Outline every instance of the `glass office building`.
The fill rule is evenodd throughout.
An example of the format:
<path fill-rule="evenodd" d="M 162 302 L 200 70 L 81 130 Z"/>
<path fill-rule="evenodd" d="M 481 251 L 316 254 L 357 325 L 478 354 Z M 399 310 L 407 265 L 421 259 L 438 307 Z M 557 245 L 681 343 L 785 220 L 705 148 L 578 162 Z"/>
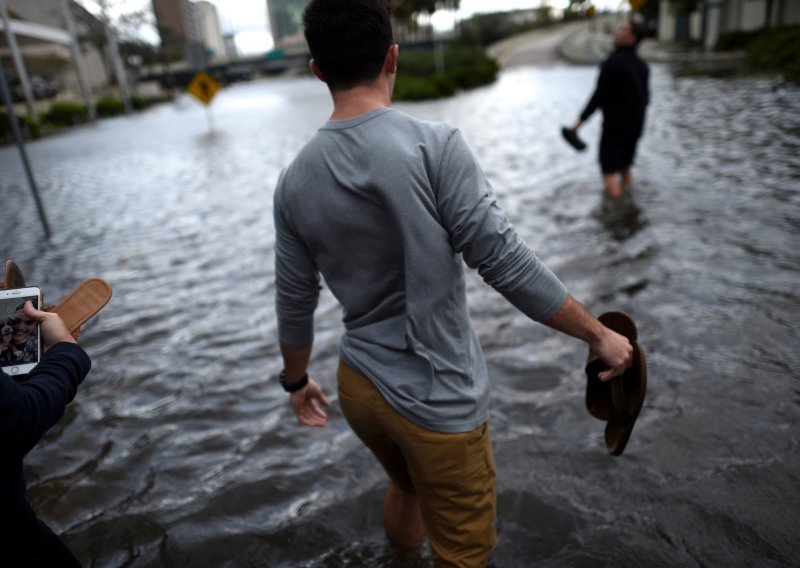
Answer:
<path fill-rule="evenodd" d="M 308 0 L 267 0 L 267 11 L 275 47 L 287 53 L 299 53 L 307 51 L 302 28 L 302 14 Z"/>

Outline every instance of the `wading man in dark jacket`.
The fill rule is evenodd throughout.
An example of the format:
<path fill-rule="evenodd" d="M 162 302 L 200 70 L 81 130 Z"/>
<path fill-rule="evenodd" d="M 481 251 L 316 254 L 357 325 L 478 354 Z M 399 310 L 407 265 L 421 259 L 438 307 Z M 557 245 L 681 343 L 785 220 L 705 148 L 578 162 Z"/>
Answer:
<path fill-rule="evenodd" d="M 401 548 L 419 548 L 427 534 L 437 567 L 483 567 L 496 543 L 496 503 L 495 470 L 489 431 L 489 375 L 481 347 L 468 315 L 463 262 L 477 269 L 483 279 L 532 319 L 586 341 L 610 368 L 600 376 L 605 381 L 624 372 L 631 363 L 631 343 L 593 318 L 515 232 L 497 202 L 492 189 L 459 130 L 446 124 L 422 121 L 390 107 L 400 50 L 393 40 L 388 0 L 311 0 L 304 13 L 305 34 L 312 55 L 311 70 L 329 86 L 334 112 L 281 175 L 274 195 L 276 306 L 284 369 L 280 378 L 298 420 L 308 426 L 325 426 L 327 399 L 308 373 L 321 275 L 344 309 L 344 333 L 339 348 L 338 390 L 340 407 L 353 430 L 378 459 L 390 478 L 384 509 L 384 525 L 389 541 Z"/>
<path fill-rule="evenodd" d="M 645 27 L 638 22 L 626 21 L 616 32 L 614 38 L 615 49 L 602 64 L 596 88 L 592 96 L 572 130 L 576 133 L 578 129 L 599 107 L 603 111 L 603 121 L 599 157 L 606 194 L 616 199 L 622 195 L 623 186 L 629 186 L 632 181 L 631 171 L 637 144 L 644 128 L 646 107 L 649 101 L 649 70 L 647 64 L 636 54 L 636 48 L 645 35 Z"/>
<path fill-rule="evenodd" d="M 75 396 L 78 387 L 90 370 L 91 362 L 87 354 L 79 347 L 58 314 L 35 310 L 28 301 L 23 311 L 27 317 L 40 323 L 43 342 L 46 350 L 39 364 L 19 383 L 5 373 L 0 374 L 0 565 L 19 567 L 79 567 L 80 563 L 56 535 L 35 514 L 26 498 L 26 485 L 23 470 L 23 458 L 41 439 L 48 430 L 61 419 L 67 405 Z"/>

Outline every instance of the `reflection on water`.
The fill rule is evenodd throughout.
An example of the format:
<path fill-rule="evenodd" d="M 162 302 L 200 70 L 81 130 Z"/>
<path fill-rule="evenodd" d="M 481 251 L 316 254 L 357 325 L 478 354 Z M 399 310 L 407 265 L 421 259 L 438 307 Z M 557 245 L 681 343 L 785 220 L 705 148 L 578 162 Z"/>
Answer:
<path fill-rule="evenodd" d="M 595 155 L 600 119 L 585 126 L 590 151 L 578 155 L 560 140 L 559 126 L 575 118 L 594 84 L 596 70 L 555 65 L 547 68 L 519 67 L 503 73 L 497 84 L 447 100 L 397 106 L 422 118 L 448 121 L 461 127 L 520 234 L 594 312 L 623 308 L 636 318 L 649 363 L 649 396 L 624 457 L 606 455 L 601 424 L 584 410 L 583 344 L 529 322 L 469 272 L 470 306 L 493 376 L 492 434 L 498 469 L 499 545 L 492 562 L 496 567 L 575 566 L 797 565 L 800 386 L 798 382 L 798 233 L 800 229 L 800 90 L 776 82 L 674 79 L 664 67 L 653 67 L 653 100 L 628 200 L 605 202 Z M 351 433 L 335 402 L 335 377 L 341 311 L 327 290 L 320 301 L 312 371 L 333 401 L 325 430 L 302 429 L 295 423 L 275 379 L 281 367 L 273 313 L 271 192 L 281 169 L 328 116 L 331 106 L 322 84 L 308 77 L 239 84 L 216 95 L 211 132 L 203 108 L 187 100 L 85 127 L 30 144 L 28 149 L 56 237 L 44 243 L 15 148 L 0 148 L 2 223 L 7 227 L 0 257 L 15 258 L 50 300 L 59 299 L 83 277 L 100 274 L 114 284 L 114 299 L 80 337 L 94 361 L 94 369 L 62 421 L 27 460 L 31 500 L 88 566 L 425 566 L 428 553 L 403 560 L 386 548 L 380 524 L 385 475 Z"/>
<path fill-rule="evenodd" d="M 624 241 L 634 236 L 647 225 L 647 220 L 641 208 L 636 205 L 634 192 L 628 187 L 621 197 L 616 199 L 603 195 L 601 205 L 596 213 L 598 219 L 611 237 L 618 241 Z"/>

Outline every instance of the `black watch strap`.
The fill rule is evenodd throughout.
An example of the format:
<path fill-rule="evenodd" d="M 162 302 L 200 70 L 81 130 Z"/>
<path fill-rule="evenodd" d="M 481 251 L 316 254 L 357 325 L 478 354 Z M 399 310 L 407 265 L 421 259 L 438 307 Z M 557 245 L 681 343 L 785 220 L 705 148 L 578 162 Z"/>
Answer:
<path fill-rule="evenodd" d="M 286 379 L 285 370 L 281 370 L 279 377 L 280 384 L 284 390 L 288 393 L 293 393 L 298 391 L 305 387 L 308 383 L 309 378 L 308 373 L 304 373 L 303 377 L 296 382 L 290 383 L 292 384 L 287 384 Z"/>

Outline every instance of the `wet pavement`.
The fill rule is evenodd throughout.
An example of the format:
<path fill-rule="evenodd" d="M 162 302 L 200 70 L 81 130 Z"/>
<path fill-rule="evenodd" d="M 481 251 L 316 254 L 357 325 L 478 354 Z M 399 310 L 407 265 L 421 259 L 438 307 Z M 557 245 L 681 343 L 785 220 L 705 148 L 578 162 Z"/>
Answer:
<path fill-rule="evenodd" d="M 800 194 L 800 90 L 775 81 L 674 78 L 667 66 L 653 65 L 653 98 L 630 197 L 619 203 L 604 202 L 595 157 L 600 118 L 594 117 L 583 133 L 591 149 L 578 155 L 560 140 L 559 127 L 574 121 L 596 80 L 595 68 L 554 64 L 508 68 L 496 84 L 446 100 L 396 106 L 423 118 L 459 125 L 521 235 L 591 310 L 626 309 L 638 322 L 650 369 L 649 397 L 624 456 L 612 459 L 604 449 L 601 424 L 584 410 L 583 345 L 528 320 L 469 272 L 470 307 L 493 374 L 492 434 L 498 469 L 498 544 L 493 566 L 791 566 L 800 563 L 797 541 L 800 395 L 798 345 Z M 278 174 L 331 111 L 325 86 L 310 78 L 283 78 L 237 85 L 220 92 L 213 106 L 213 133 L 200 106 L 187 99 L 129 117 L 108 120 L 28 144 L 55 237 L 45 243 L 14 147 L 0 148 L 2 220 L 7 229 L 0 256 L 16 259 L 49 300 L 58 299 L 81 279 L 96 273 L 112 282 L 115 298 L 84 331 L 81 342 L 93 358 L 94 368 L 64 418 L 26 460 L 32 504 L 88 566 L 427 566 L 427 553 L 403 561 L 386 547 L 380 523 L 385 478 L 380 468 L 350 432 L 334 398 L 327 428 L 310 430 L 296 424 L 275 378 L 281 367 L 273 312 L 271 195 Z M 342 329 L 340 309 L 326 290 L 319 306 L 312 372 L 329 395 L 335 395 L 336 345 Z"/>

